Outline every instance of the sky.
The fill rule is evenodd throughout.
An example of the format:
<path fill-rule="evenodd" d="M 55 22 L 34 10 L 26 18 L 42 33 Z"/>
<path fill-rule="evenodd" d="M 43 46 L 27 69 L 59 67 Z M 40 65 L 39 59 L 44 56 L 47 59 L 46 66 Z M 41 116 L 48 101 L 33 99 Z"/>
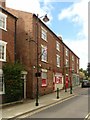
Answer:
<path fill-rule="evenodd" d="M 63 42 L 77 55 L 80 59 L 80 68 L 82 68 L 85 70 L 87 69 L 88 59 L 88 6 L 89 0 L 6 0 L 6 6 L 11 8 L 28 12 L 34 13 L 39 15 L 39 17 L 43 15 L 47 14 L 50 20 L 48 23 L 44 23 L 58 36 L 62 36 Z"/>

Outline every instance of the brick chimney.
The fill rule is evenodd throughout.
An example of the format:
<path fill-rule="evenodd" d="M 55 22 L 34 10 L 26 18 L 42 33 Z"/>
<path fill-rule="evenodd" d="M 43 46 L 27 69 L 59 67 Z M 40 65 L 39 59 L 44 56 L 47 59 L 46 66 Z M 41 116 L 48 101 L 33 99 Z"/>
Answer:
<path fill-rule="evenodd" d="M 62 36 L 58 36 L 58 37 L 62 42 Z"/>
<path fill-rule="evenodd" d="M 0 0 L 0 6 L 4 8 L 6 8 L 6 0 Z"/>

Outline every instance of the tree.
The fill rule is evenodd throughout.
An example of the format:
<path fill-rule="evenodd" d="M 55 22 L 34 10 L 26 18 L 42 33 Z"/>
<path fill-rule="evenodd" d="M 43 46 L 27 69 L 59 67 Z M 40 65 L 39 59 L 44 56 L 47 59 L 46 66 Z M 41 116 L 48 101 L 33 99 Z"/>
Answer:
<path fill-rule="evenodd" d="M 87 68 L 88 73 L 88 77 L 90 77 L 90 63 L 89 61 Z"/>
<path fill-rule="evenodd" d="M 23 81 L 21 79 L 21 71 L 24 69 L 22 65 L 18 63 L 12 64 L 14 63 L 6 63 L 3 67 L 4 78 L 5 88 L 5 102 L 11 102 L 16 101 L 22 99 L 23 95 Z"/>
<path fill-rule="evenodd" d="M 80 81 L 81 83 L 82 81 L 83 80 L 85 76 L 84 72 L 80 71 L 79 73 Z"/>
<path fill-rule="evenodd" d="M 82 72 L 83 72 L 83 68 L 80 68 L 79 71 Z"/>

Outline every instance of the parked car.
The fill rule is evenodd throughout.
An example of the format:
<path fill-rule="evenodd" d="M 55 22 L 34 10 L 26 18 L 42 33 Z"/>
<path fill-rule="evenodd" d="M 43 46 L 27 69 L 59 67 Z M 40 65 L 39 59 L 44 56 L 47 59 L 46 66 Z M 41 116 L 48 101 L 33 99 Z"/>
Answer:
<path fill-rule="evenodd" d="M 90 81 L 88 80 L 83 80 L 81 84 L 82 89 L 84 87 L 90 87 Z"/>

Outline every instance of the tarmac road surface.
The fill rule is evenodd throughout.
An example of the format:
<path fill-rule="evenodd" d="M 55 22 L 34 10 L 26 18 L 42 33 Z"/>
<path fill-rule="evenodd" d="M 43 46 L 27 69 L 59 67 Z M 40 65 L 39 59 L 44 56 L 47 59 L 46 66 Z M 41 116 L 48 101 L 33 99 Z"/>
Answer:
<path fill-rule="evenodd" d="M 89 102 L 90 98 L 90 89 L 86 88 L 84 88 L 83 92 L 79 92 L 77 96 L 70 99 L 64 102 L 60 103 L 56 105 L 41 111 L 33 115 L 27 117 L 30 118 L 77 118 L 77 119 L 78 120 L 78 118 L 81 118 L 84 120 L 84 119 L 88 114 L 90 111 L 89 107 L 90 108 Z"/>

